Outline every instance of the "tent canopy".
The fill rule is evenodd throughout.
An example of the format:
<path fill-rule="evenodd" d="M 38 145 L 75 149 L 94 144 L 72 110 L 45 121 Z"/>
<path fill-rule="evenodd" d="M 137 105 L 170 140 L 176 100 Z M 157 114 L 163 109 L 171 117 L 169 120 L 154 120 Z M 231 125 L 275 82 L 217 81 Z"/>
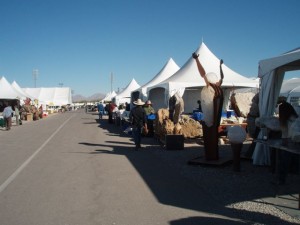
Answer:
<path fill-rule="evenodd" d="M 279 56 L 267 59 L 261 60 L 259 63 L 259 69 L 258 76 L 261 77 L 265 76 L 269 76 L 270 72 L 275 71 L 273 70 L 281 68 L 280 69 L 285 72 L 290 71 L 299 70 L 300 68 L 300 48 L 296 48 L 296 49 L 290 51 Z"/>
<path fill-rule="evenodd" d="M 280 95 L 283 96 L 288 97 L 289 94 L 296 88 L 300 86 L 300 78 L 291 78 L 293 79 L 285 80 L 283 81 L 280 91 Z"/>
<path fill-rule="evenodd" d="M 205 82 L 203 78 L 199 74 L 195 60 L 191 56 L 185 64 L 173 75 L 169 78 L 165 80 L 157 85 L 151 87 L 147 90 L 150 90 L 156 87 L 162 87 L 167 88 L 171 91 L 182 87 L 201 87 L 205 86 Z M 257 87 L 258 85 L 257 81 L 250 79 L 239 74 L 232 70 L 224 64 L 222 66 L 224 77 L 222 87 L 233 87 L 237 88 L 246 87 Z M 200 46 L 196 51 L 197 54 L 199 54 L 199 59 L 204 68 L 206 72 L 215 72 L 220 78 L 220 68 L 219 70 L 220 61 L 208 48 L 203 42 Z"/>
<path fill-rule="evenodd" d="M 259 63 L 259 71 L 258 75 L 261 79 L 260 97 L 260 101 L 259 108 L 261 116 L 271 116 L 274 112 L 277 101 L 283 81 L 284 75 L 286 71 L 300 70 L 300 48 L 296 49 L 276 57 L 268 59 L 262 60 Z"/>
<path fill-rule="evenodd" d="M 175 73 L 170 77 L 158 84 L 147 88 L 148 97 L 152 100 L 161 102 L 159 107 L 166 107 L 169 105 L 167 103 L 170 96 L 179 90 L 185 89 L 183 97 L 185 104 L 185 112 L 190 111 L 197 106 L 196 100 L 200 99 L 200 94 L 201 88 L 206 85 L 204 79 L 200 76 L 195 60 L 190 56 L 186 63 Z M 224 77 L 222 87 L 229 89 L 235 88 L 254 87 L 258 87 L 258 83 L 256 80 L 250 79 L 239 74 L 232 70 L 223 63 L 222 68 L 224 73 Z M 204 68 L 206 72 L 215 72 L 220 78 L 220 60 L 210 51 L 206 45 L 202 42 L 200 46 L 196 51 L 197 54 L 199 54 L 199 59 Z M 159 99 L 153 99 L 153 96 L 158 96 L 157 91 L 161 92 L 161 88 L 165 89 L 164 99 L 162 104 L 161 96 Z M 188 94 L 189 98 L 184 96 Z M 187 93 L 188 90 L 190 93 Z"/>
<path fill-rule="evenodd" d="M 72 102 L 71 89 L 67 87 L 63 87 L 49 88 L 41 87 L 43 88 L 23 88 L 22 90 L 29 95 L 32 96 L 39 101 L 40 104 L 59 106 L 70 104 L 72 104 Z"/>
<path fill-rule="evenodd" d="M 107 102 L 113 100 L 111 99 L 117 95 L 115 91 L 113 91 L 108 93 L 107 93 L 105 97 L 100 101 L 103 102 Z"/>
<path fill-rule="evenodd" d="M 299 86 L 295 88 L 290 92 L 288 97 L 300 97 L 300 86 Z"/>
<path fill-rule="evenodd" d="M 259 107 L 260 117 L 269 117 L 273 115 L 278 99 L 284 76 L 287 71 L 300 70 L 300 48 L 298 48 L 278 56 L 260 61 L 259 64 L 258 75 L 261 79 L 261 85 L 259 95 Z M 270 158 L 268 149 L 260 144 L 257 144 L 254 152 L 253 159 L 253 163 L 257 165 L 270 165 Z"/>
<path fill-rule="evenodd" d="M 126 102 L 130 103 L 131 93 L 134 89 L 135 90 L 141 86 L 136 82 L 134 78 L 133 78 L 129 84 L 124 88 L 124 90 L 117 94 L 112 100 L 116 105 L 124 104 Z"/>
<path fill-rule="evenodd" d="M 287 98 L 287 102 L 291 103 L 294 107 L 296 106 L 300 106 L 300 78 L 291 78 L 293 79 L 285 80 L 283 81 L 280 92 L 280 96 L 283 96 Z"/>
<path fill-rule="evenodd" d="M 34 97 L 29 95 L 30 94 L 25 93 L 22 89 L 18 84 L 16 81 L 12 81 L 14 82 L 10 85 L 15 89 L 15 91 L 21 95 L 21 99 L 31 98 L 29 99 L 34 100 Z"/>
<path fill-rule="evenodd" d="M 24 96 L 23 95 L 15 90 L 12 86 L 6 79 L 7 78 L 3 77 L 0 80 L 0 99 L 20 99 Z"/>
<path fill-rule="evenodd" d="M 133 91 L 132 90 L 131 99 L 141 98 L 139 99 L 141 99 L 145 101 L 147 100 L 147 88 L 155 85 L 165 80 L 179 70 L 179 67 L 172 58 L 170 58 L 160 71 L 148 82 L 141 87 Z"/>

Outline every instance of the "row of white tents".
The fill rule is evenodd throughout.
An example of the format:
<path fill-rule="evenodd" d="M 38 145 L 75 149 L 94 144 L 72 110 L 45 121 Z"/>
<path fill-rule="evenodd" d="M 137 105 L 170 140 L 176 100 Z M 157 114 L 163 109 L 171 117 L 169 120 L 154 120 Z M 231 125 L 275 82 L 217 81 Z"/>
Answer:
<path fill-rule="evenodd" d="M 271 58 L 259 61 L 258 75 L 258 79 L 250 79 L 239 74 L 232 70 L 224 64 L 223 66 L 224 76 L 222 87 L 229 98 L 230 91 L 235 89 L 246 88 L 259 88 L 259 111 L 261 117 L 273 116 L 279 96 L 285 96 L 289 102 L 299 107 L 300 103 L 300 79 L 296 78 L 288 80 L 284 80 L 285 73 L 291 71 L 300 70 L 300 47 L 284 54 Z M 205 86 L 204 80 L 200 76 L 194 59 L 191 56 L 184 65 L 180 69 L 171 58 L 154 78 L 144 85 L 129 90 L 130 84 L 126 89 L 126 95 L 121 95 L 115 94 L 114 98 L 121 102 L 121 96 L 128 101 L 132 102 L 138 98 L 145 100 L 150 99 L 153 103 L 154 109 L 163 108 L 168 108 L 168 100 L 174 93 L 179 92 L 183 97 L 185 105 L 184 112 L 190 112 L 195 108 L 196 102 L 199 99 L 201 88 Z M 196 51 L 203 66 L 207 72 L 214 72 L 220 76 L 219 65 L 220 61 L 208 48 L 203 42 Z M 266 146 L 261 144 L 257 143 L 253 156 L 253 164 L 260 165 L 270 165 L 270 152 Z"/>
<path fill-rule="evenodd" d="M 123 91 L 117 94 L 116 92 L 108 93 L 102 101 L 112 101 L 119 105 L 128 102 L 132 102 L 139 98 L 145 101 L 149 99 L 153 102 L 153 106 L 155 109 L 164 108 L 168 108 L 168 100 L 174 93 L 179 92 L 183 98 L 185 103 L 185 112 L 192 112 L 197 105 L 197 101 L 200 97 L 201 88 L 205 86 L 204 80 L 200 76 L 194 59 L 191 56 L 181 68 L 180 68 L 171 57 L 158 73 L 148 82 L 141 87 L 133 78 L 130 82 L 124 89 Z M 230 91 L 243 88 L 258 90 L 260 76 L 256 79 L 251 79 L 241 75 L 234 71 L 224 64 L 223 65 L 224 78 L 222 86 L 225 93 L 225 101 L 229 99 Z M 299 105 L 300 93 L 300 78 L 293 78 L 293 79 L 281 81 L 279 91 L 280 96 L 285 96 L 288 102 L 294 103 Z M 208 48 L 202 41 L 200 46 L 196 51 L 203 66 L 207 72 L 214 72 L 218 75 L 220 75 L 219 65 L 220 61 Z M 275 58 L 280 62 L 285 62 L 282 58 L 292 55 L 297 60 L 298 56 L 297 54 L 299 50 L 295 49 L 292 53 L 287 53 Z M 296 68 L 292 63 L 290 66 L 285 66 L 285 70 L 288 67 L 287 72 Z M 261 71 L 263 66 L 260 65 L 259 70 Z M 225 103 L 223 107 L 228 107 Z"/>
<path fill-rule="evenodd" d="M 151 100 L 155 109 L 164 108 L 168 108 L 168 99 L 177 92 L 182 96 L 185 104 L 184 112 L 192 112 L 197 106 L 197 102 L 200 98 L 200 94 L 201 88 L 205 86 L 204 80 L 200 77 L 195 60 L 191 56 L 181 68 L 176 64 L 172 58 L 170 58 L 160 71 L 148 82 L 142 86 L 141 86 L 133 79 L 122 92 L 117 94 L 110 99 L 118 105 L 125 102 L 132 102 L 138 98 L 140 98 L 145 101 L 149 99 Z M 248 78 L 237 73 L 224 64 L 223 65 L 224 78 L 222 86 L 225 92 L 225 95 L 228 100 L 230 91 L 241 88 L 258 88 L 259 85 L 258 80 Z M 202 41 L 200 46 L 196 51 L 203 66 L 207 72 L 214 72 L 220 77 L 220 68 L 219 70 L 220 61 L 208 48 Z M 104 100 L 108 100 L 110 92 Z"/>
<path fill-rule="evenodd" d="M 29 98 L 33 101 L 37 99 L 40 106 L 42 104 L 47 105 L 60 106 L 65 105 L 72 104 L 72 100 L 71 89 L 68 87 L 64 87 L 44 88 L 46 87 L 38 88 L 22 88 L 18 85 L 16 81 L 13 81 L 11 85 L 5 77 L 0 77 L 0 99 L 10 100 L 19 99 L 21 104 L 22 104 L 25 99 Z"/>

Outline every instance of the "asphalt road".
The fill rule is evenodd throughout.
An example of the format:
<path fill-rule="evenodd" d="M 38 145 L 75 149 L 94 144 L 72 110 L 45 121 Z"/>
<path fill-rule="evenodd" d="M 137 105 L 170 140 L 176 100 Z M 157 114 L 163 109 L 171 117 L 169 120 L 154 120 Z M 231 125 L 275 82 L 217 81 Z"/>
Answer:
<path fill-rule="evenodd" d="M 148 140 L 142 151 L 134 151 L 134 146 L 130 137 L 120 132 L 120 128 L 115 125 L 108 124 L 105 118 L 99 122 L 97 115 L 80 110 L 51 116 L 42 120 L 29 122 L 17 127 L 13 126 L 10 131 L 0 130 L 0 225 L 129 225 L 159 225 L 218 224 L 244 224 L 244 222 L 235 220 L 233 215 L 224 208 L 210 198 L 208 194 L 193 182 L 188 181 L 175 169 L 161 162 L 158 157 L 151 153 L 151 148 L 160 148 Z"/>

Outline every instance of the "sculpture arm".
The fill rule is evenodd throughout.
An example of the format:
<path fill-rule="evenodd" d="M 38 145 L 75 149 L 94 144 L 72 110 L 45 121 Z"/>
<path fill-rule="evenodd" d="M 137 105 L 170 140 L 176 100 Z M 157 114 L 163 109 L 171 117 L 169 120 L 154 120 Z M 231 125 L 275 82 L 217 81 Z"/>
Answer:
<path fill-rule="evenodd" d="M 219 81 L 219 86 L 221 86 L 224 78 L 224 74 L 222 68 L 223 61 L 221 58 L 220 63 L 220 73 L 221 77 Z"/>
<path fill-rule="evenodd" d="M 209 85 L 209 83 L 206 76 L 206 72 L 199 60 L 199 55 L 195 53 L 193 53 L 192 57 L 193 55 L 193 57 L 196 61 L 197 67 L 199 72 L 201 76 L 205 81 L 206 85 Z"/>

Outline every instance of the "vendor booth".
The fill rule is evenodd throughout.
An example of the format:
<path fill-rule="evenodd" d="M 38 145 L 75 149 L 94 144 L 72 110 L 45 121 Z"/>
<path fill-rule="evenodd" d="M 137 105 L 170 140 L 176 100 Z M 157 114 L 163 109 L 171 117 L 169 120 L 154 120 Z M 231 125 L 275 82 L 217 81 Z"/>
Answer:
<path fill-rule="evenodd" d="M 273 58 L 266 59 L 259 62 L 258 76 L 261 80 L 260 90 L 259 95 L 259 107 L 260 117 L 271 117 L 274 113 L 275 109 L 278 99 L 283 81 L 285 72 L 289 71 L 300 70 L 300 48 L 298 48 Z M 267 146 L 259 143 L 257 143 L 253 156 L 253 164 L 258 165 L 270 165 L 270 159 L 269 150 Z"/>

